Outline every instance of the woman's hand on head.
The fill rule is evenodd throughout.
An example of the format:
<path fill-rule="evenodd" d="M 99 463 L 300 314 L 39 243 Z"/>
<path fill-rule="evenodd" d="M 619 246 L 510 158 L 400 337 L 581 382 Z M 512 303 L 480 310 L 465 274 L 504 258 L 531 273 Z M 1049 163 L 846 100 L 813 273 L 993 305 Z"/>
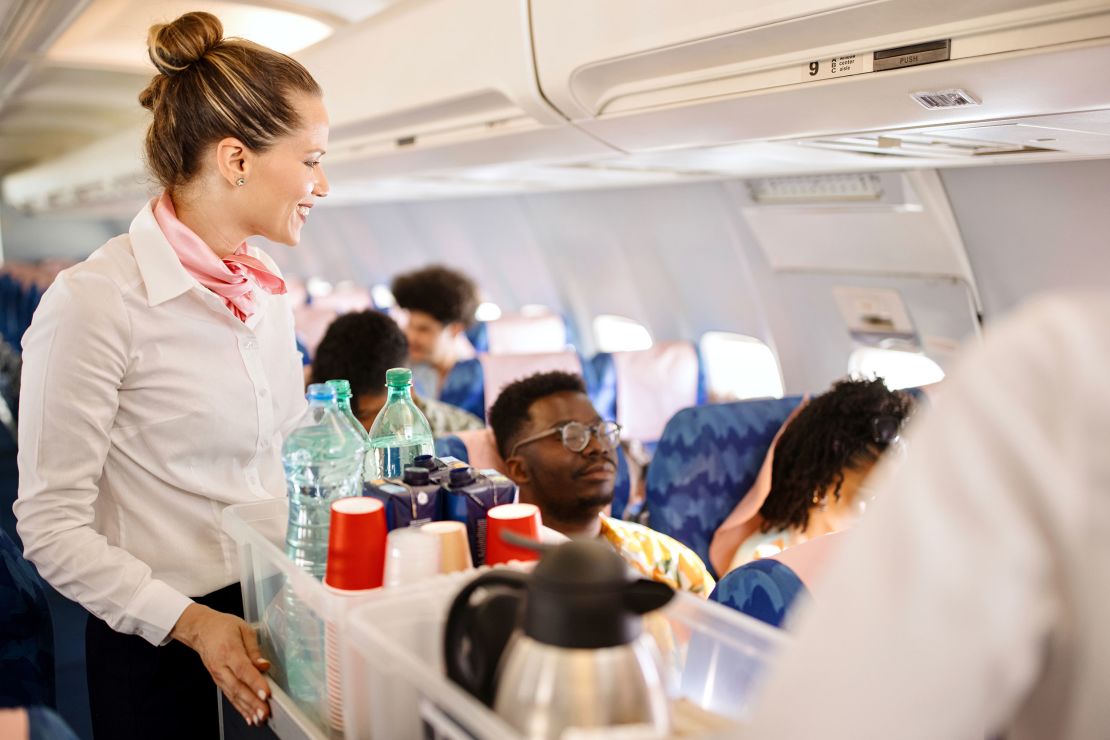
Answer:
<path fill-rule="evenodd" d="M 171 632 L 172 637 L 196 651 L 219 688 L 250 725 L 262 725 L 269 715 L 269 687 L 261 673 L 269 668 L 269 661 L 262 657 L 254 630 L 241 618 L 194 603 L 188 606 Z"/>

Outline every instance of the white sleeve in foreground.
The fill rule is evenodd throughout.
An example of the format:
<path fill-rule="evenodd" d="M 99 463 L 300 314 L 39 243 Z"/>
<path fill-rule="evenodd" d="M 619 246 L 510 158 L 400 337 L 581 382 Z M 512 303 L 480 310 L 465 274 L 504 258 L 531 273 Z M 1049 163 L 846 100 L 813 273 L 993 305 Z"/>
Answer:
<path fill-rule="evenodd" d="M 110 434 L 118 406 L 119 387 L 127 367 L 130 329 L 120 290 L 111 279 L 87 269 L 61 275 L 45 295 L 24 338 L 19 427 L 19 496 L 13 507 L 27 558 L 36 565 L 41 575 L 62 594 L 78 602 L 119 632 L 138 634 L 153 644 L 162 644 L 191 599 L 152 577 L 151 568 L 125 551 L 112 545 L 92 527 L 98 486 L 110 444 Z"/>
<path fill-rule="evenodd" d="M 753 722 L 744 737 L 838 740 L 897 737 L 901 740 L 980 740 L 1003 725 L 1015 712 L 1037 677 L 1058 603 L 1052 585 L 1052 542 L 1058 540 L 1060 527 L 1044 492 L 1081 491 L 1083 485 L 1059 456 L 1062 444 L 1047 403 L 1037 404 L 1057 382 L 1051 362 L 1032 356 L 1047 349 L 1025 334 L 1016 326 L 976 353 L 946 389 L 942 403 L 909 433 L 910 457 L 899 470 L 880 469 L 879 499 L 849 540 L 817 592 L 818 600 L 798 615 L 797 636 L 756 701 Z"/>

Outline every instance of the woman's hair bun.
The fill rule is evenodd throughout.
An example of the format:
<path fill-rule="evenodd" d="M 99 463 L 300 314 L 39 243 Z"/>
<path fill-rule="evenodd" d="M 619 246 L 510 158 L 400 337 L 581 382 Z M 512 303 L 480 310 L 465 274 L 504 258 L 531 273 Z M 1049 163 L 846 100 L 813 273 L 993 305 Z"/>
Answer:
<path fill-rule="evenodd" d="M 210 13 L 197 11 L 184 14 L 171 23 L 152 25 L 148 32 L 148 54 L 155 67 L 164 75 L 172 76 L 186 70 L 220 42 L 223 37 L 223 27 L 219 19 Z"/>

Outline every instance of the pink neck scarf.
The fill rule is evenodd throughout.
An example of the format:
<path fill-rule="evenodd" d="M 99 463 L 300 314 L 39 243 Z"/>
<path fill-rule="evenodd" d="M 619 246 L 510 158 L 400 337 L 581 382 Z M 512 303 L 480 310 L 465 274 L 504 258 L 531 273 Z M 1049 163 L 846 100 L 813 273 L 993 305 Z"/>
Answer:
<path fill-rule="evenodd" d="M 154 206 L 153 213 L 158 224 L 186 271 L 202 285 L 221 297 L 237 318 L 245 322 L 257 309 L 253 291 L 257 287 L 271 294 L 286 294 L 285 282 L 268 269 L 264 263 L 246 253 L 246 243 L 241 244 L 233 254 L 221 259 L 187 226 L 177 218 L 173 204 L 167 193 L 163 193 Z"/>

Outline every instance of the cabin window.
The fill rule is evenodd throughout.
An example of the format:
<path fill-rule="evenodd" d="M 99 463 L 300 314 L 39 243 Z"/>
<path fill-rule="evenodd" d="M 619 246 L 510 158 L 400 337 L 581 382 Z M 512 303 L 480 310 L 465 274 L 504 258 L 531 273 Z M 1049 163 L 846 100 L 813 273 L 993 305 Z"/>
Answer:
<path fill-rule="evenodd" d="M 882 377 L 888 387 L 892 390 L 923 386 L 939 382 L 945 377 L 944 372 L 937 363 L 922 353 L 869 347 L 860 347 L 853 352 L 849 361 L 849 373 L 854 377 Z"/>
<path fill-rule="evenodd" d="M 489 301 L 480 303 L 475 312 L 475 319 L 480 322 L 490 322 L 500 319 L 502 315 L 502 311 L 498 304 Z"/>
<path fill-rule="evenodd" d="M 396 305 L 396 300 L 389 287 L 383 284 L 376 284 L 371 287 L 371 298 L 375 307 L 380 310 L 388 310 L 392 308 Z"/>
<path fill-rule="evenodd" d="M 700 348 L 703 362 L 705 367 L 711 400 L 730 401 L 757 398 L 781 398 L 784 394 L 782 376 L 775 354 L 768 345 L 756 338 L 740 334 L 723 332 L 708 332 L 701 338 Z"/>
<path fill-rule="evenodd" d="M 628 318 L 614 315 L 599 315 L 593 321 L 593 329 L 599 352 L 636 351 L 650 349 L 653 344 L 653 339 L 647 327 L 640 323 Z"/>
<path fill-rule="evenodd" d="M 311 277 L 306 283 L 306 291 L 311 298 L 321 298 L 329 295 L 334 291 L 334 286 L 328 281 L 319 277 Z"/>

